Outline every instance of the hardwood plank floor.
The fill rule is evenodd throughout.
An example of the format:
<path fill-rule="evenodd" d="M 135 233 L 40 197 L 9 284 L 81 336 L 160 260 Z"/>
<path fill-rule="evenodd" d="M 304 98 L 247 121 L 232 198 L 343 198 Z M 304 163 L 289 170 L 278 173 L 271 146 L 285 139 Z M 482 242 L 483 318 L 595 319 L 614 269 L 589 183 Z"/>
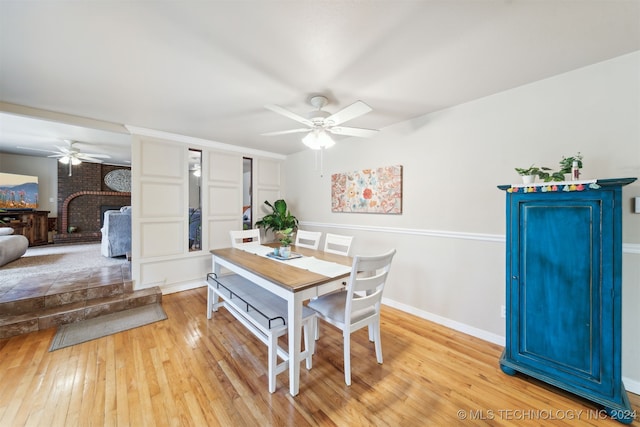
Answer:
<path fill-rule="evenodd" d="M 503 348 L 387 307 L 382 308 L 383 365 L 377 365 L 373 344 L 368 342 L 366 329 L 352 335 L 352 387 L 344 385 L 341 333 L 324 323 L 310 372 L 302 364 L 300 394 L 294 398 L 288 394 L 288 374 L 278 375 L 276 393 L 268 393 L 267 349 L 223 308 L 210 320 L 205 319 L 206 290 L 202 288 L 162 297 L 168 320 L 49 353 L 48 348 L 56 330 L 51 329 L 0 340 L 0 426 L 182 426 L 316 426 L 537 425 L 577 426 L 587 425 L 620 426 L 590 402 L 524 376 L 509 377 L 501 372 L 497 361 Z M 640 396 L 629 394 L 634 409 L 640 412 Z"/>

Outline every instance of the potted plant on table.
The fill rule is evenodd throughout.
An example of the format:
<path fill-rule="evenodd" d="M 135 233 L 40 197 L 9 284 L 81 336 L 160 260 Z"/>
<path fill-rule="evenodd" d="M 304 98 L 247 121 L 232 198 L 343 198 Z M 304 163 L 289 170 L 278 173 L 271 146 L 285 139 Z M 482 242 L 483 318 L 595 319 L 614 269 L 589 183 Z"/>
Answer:
<path fill-rule="evenodd" d="M 278 240 L 282 241 L 285 237 L 283 231 L 291 229 L 288 234 L 289 244 L 291 242 L 293 234 L 298 229 L 298 219 L 290 213 L 287 207 L 287 203 L 283 199 L 279 199 L 272 204 L 266 200 L 264 204 L 270 208 L 271 212 L 264 216 L 255 224 L 257 228 L 262 228 L 266 231 L 272 231 Z"/>
<path fill-rule="evenodd" d="M 289 258 L 291 254 L 291 249 L 290 244 L 291 246 L 292 240 L 293 228 L 289 228 L 279 231 L 281 236 L 280 241 L 281 245 L 279 253 L 282 258 Z"/>

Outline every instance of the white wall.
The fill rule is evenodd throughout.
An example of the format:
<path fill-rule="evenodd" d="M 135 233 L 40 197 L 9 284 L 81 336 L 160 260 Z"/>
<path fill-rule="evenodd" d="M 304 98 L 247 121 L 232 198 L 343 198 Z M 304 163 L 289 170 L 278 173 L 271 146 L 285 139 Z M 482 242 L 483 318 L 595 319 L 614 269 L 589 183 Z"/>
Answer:
<path fill-rule="evenodd" d="M 504 344 L 505 322 L 499 315 L 505 299 L 504 265 L 505 195 L 496 186 L 520 181 L 513 168 L 533 165 L 557 168 L 560 158 L 580 152 L 584 155 L 583 178 L 640 177 L 640 51 L 624 56 L 520 87 L 386 128 L 375 138 L 365 140 L 354 138 L 341 141 L 324 154 L 324 176 L 314 169 L 314 152 L 307 150 L 288 157 L 285 170 L 287 177 L 286 198 L 304 228 L 355 235 L 354 253 L 374 253 L 394 247 L 398 250 L 385 294 L 386 303 L 497 343 Z M 403 215 L 332 213 L 330 207 L 330 179 L 332 173 L 397 164 L 404 166 Z M 640 314 L 637 309 L 640 305 L 640 214 L 631 214 L 631 197 L 640 196 L 640 182 L 624 187 L 623 358 L 623 375 L 628 389 L 640 394 Z"/>
<path fill-rule="evenodd" d="M 39 205 L 38 210 L 49 211 L 49 217 L 57 217 L 57 192 L 58 186 L 57 163 L 56 159 L 0 153 L 0 172 L 37 176 L 39 185 Z"/>

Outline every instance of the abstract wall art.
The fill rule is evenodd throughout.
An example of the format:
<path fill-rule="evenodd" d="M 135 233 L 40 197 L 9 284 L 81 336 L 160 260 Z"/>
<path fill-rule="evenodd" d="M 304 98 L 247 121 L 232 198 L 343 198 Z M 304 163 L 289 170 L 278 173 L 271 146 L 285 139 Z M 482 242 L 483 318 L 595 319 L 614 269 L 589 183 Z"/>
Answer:
<path fill-rule="evenodd" d="M 398 165 L 359 170 L 346 173 L 336 173 L 331 176 L 331 194 L 332 212 L 374 213 L 385 214 L 402 214 L 402 166 Z"/>

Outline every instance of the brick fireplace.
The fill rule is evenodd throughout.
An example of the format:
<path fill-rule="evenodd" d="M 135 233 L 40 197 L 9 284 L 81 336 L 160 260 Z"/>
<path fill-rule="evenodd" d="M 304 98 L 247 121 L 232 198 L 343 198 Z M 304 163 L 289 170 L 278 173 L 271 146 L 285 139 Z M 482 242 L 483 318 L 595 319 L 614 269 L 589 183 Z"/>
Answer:
<path fill-rule="evenodd" d="M 130 205 L 130 193 L 114 191 L 106 186 L 104 182 L 104 175 L 116 169 L 129 169 L 118 166 L 84 162 L 74 167 L 72 176 L 68 176 L 68 166 L 58 163 L 58 216 L 54 243 L 67 243 L 96 242 L 101 240 L 101 234 L 102 216 L 105 209 L 117 209 L 118 207 Z"/>

